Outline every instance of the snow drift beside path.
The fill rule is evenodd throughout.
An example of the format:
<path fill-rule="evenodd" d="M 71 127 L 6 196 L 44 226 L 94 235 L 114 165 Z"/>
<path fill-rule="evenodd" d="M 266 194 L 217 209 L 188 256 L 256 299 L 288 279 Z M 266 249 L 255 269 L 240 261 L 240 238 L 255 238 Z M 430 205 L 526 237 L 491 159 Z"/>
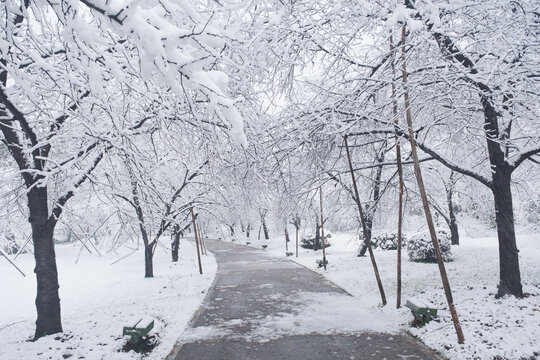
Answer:
<path fill-rule="evenodd" d="M 154 317 L 155 326 L 151 333 L 159 336 L 159 344 L 146 359 L 164 359 L 172 349 L 193 315 L 200 305 L 215 275 L 217 266 L 213 256 L 203 256 L 204 275 L 199 275 L 195 247 L 187 241 L 181 241 L 179 263 L 171 263 L 170 253 L 158 247 L 154 257 L 154 279 L 144 279 L 144 257 L 142 249 L 115 264 L 110 264 L 122 255 L 100 257 L 83 253 L 77 265 L 75 262 L 79 248 L 71 245 L 56 245 L 64 333 L 45 337 L 35 342 L 28 342 L 35 330 L 35 278 L 32 271 L 34 265 L 32 256 L 20 256 L 16 263 L 27 273 L 25 279 L 4 260 L 0 260 L 0 288 L 4 289 L 0 300 L 0 359 L 5 360 L 19 359 L 24 360 L 69 358 L 76 359 L 139 359 L 141 354 L 117 352 L 127 342 L 127 337 L 122 337 L 122 328 L 134 317 Z"/>

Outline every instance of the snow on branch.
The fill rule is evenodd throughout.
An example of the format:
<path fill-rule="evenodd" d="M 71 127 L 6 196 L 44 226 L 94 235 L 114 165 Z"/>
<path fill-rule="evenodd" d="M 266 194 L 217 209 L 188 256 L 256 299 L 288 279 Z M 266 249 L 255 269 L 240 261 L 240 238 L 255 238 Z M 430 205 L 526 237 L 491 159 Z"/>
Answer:
<path fill-rule="evenodd" d="M 226 41 L 237 35 L 232 34 L 214 19 L 214 13 L 209 8 L 204 14 L 189 2 L 178 3 L 168 0 L 164 0 L 150 4 L 140 4 L 136 2 L 123 3 L 83 0 L 78 1 L 94 13 L 109 18 L 111 29 L 129 40 L 138 50 L 140 76 L 146 81 L 157 81 L 166 85 L 180 98 L 186 97 L 189 103 L 204 103 L 210 111 L 214 111 L 220 120 L 226 124 L 232 139 L 243 147 L 247 146 L 247 140 L 244 133 L 243 119 L 234 102 L 227 93 L 229 78 L 223 71 L 215 69 Z M 193 101 L 199 94 L 208 101 Z M 101 31 L 108 31 L 103 23 Z"/>
<path fill-rule="evenodd" d="M 454 163 L 442 155 L 423 143 L 415 139 L 417 146 L 423 151 L 429 155 L 434 159 L 448 168 L 457 172 L 475 179 L 483 184 L 488 187 L 491 187 L 491 180 L 490 180 L 476 171 L 458 165 Z M 396 131 L 393 129 L 374 129 L 369 131 L 361 132 L 356 132 L 347 135 L 349 136 L 362 136 L 376 134 L 391 134 Z M 406 138 L 408 141 L 410 137 L 407 132 L 399 130 L 397 132 L 398 136 Z"/>
<path fill-rule="evenodd" d="M 512 162 L 508 160 L 510 167 L 511 165 L 512 170 L 514 170 L 522 163 L 526 160 L 537 154 L 540 154 L 540 146 L 538 146 L 522 151 L 516 160 Z"/>

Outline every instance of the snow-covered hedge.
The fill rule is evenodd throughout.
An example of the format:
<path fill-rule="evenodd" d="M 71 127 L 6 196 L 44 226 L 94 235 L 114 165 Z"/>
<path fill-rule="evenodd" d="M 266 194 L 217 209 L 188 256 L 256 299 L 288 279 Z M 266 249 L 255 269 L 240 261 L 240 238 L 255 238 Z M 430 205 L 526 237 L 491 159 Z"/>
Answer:
<path fill-rule="evenodd" d="M 375 248 L 382 250 L 396 250 L 397 248 L 398 238 L 397 233 L 384 233 L 372 238 L 372 247 Z M 404 238 L 403 234 L 401 238 Z"/>
<path fill-rule="evenodd" d="M 301 239 L 301 243 L 300 245 L 302 248 L 314 250 L 316 251 L 322 249 L 322 243 L 319 239 L 319 243 L 316 247 L 315 241 L 316 239 L 315 235 L 310 235 L 305 238 Z M 328 241 L 329 238 L 331 238 L 331 234 L 325 234 L 325 248 L 327 248 L 331 246 L 331 245 Z"/>
<path fill-rule="evenodd" d="M 437 261 L 434 248 L 430 236 L 429 231 L 422 231 L 410 236 L 407 243 L 407 251 L 410 259 L 414 261 L 436 262 Z M 451 245 L 450 236 L 448 230 L 441 228 L 436 228 L 437 238 L 439 242 L 443 261 L 448 261 L 452 260 Z"/>

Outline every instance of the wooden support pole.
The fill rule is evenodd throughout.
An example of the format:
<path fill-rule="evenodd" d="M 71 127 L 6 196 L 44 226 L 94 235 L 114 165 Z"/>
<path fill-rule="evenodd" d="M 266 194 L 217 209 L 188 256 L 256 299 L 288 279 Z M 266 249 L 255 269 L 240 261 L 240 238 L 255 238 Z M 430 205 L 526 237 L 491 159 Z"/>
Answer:
<path fill-rule="evenodd" d="M 322 192 L 322 186 L 319 187 L 320 201 L 320 211 L 321 231 L 322 246 L 323 258 L 323 265 L 325 271 L 327 269 L 326 262 L 325 243 L 324 226 L 323 211 Z"/>
<path fill-rule="evenodd" d="M 298 258 L 299 242 L 299 231 L 298 224 L 297 222 L 295 226 L 296 240 L 296 258 Z M 296 221 L 298 221 L 298 217 L 297 216 Z"/>
<path fill-rule="evenodd" d="M 19 250 L 16 255 L 15 254 L 14 261 L 15 261 L 19 255 L 23 252 L 26 247 L 32 239 L 32 237 L 30 234 L 27 239 L 23 245 Z"/>
<path fill-rule="evenodd" d="M 204 255 L 204 248 L 202 236 L 201 227 L 199 223 L 197 221 L 197 233 L 199 246 L 201 255 Z"/>
<path fill-rule="evenodd" d="M 0 250 L 0 254 L 4 257 L 5 257 L 8 262 L 14 267 L 18 270 L 18 272 L 22 274 L 24 278 L 26 276 L 20 268 L 12 261 L 9 258 L 4 252 L 1 248 Z"/>
<path fill-rule="evenodd" d="M 197 253 L 198 262 L 200 274 L 202 275 L 203 273 L 201 258 L 201 256 L 199 246 L 199 238 L 197 233 L 197 229 L 195 215 L 194 216 L 193 206 L 191 206 L 190 209 L 191 214 L 192 218 L 192 224 L 195 238 Z"/>
<path fill-rule="evenodd" d="M 402 75 L 403 91 L 409 137 L 414 164 L 416 178 L 423 205 L 425 215 L 431 238 L 436 255 L 439 269 L 448 305 L 456 332 L 459 344 L 464 344 L 464 337 L 455 306 L 444 263 L 441 254 L 432 217 L 420 167 L 416 146 L 415 135 L 413 131 L 411 110 L 407 85 L 406 54 L 405 46 L 406 38 L 406 25 L 404 24 L 402 28 L 402 45 L 401 43 Z"/>
<path fill-rule="evenodd" d="M 92 254 L 93 254 L 91 250 L 86 246 L 86 241 L 82 241 L 82 240 L 72 229 L 68 224 L 67 226 L 72 232 L 75 236 L 77 241 L 82 242 L 80 243 L 84 246 L 81 247 L 81 251 L 79 251 L 79 256 L 83 248 L 86 248 L 89 253 Z M 88 238 L 84 239 L 87 240 Z M 78 257 L 77 260 L 78 262 Z"/>
<path fill-rule="evenodd" d="M 399 129 L 398 110 L 396 95 L 396 87 L 394 81 L 396 77 L 395 64 L 394 62 L 395 58 L 393 40 L 393 33 L 390 29 L 390 40 L 391 64 L 393 77 L 392 82 L 392 95 L 391 93 L 393 108 L 394 124 L 396 147 L 396 158 L 398 174 L 399 187 L 398 208 L 397 255 L 397 278 L 396 301 L 396 308 L 401 308 L 401 299 L 402 281 L 401 274 L 402 266 L 401 262 L 402 258 L 402 240 L 403 206 L 403 172 L 401 155 L 400 138 L 397 134 Z"/>
<path fill-rule="evenodd" d="M 202 226 L 199 226 L 199 236 L 201 248 L 203 255 L 207 255 L 207 253 L 204 238 L 204 234 L 202 228 Z"/>
<path fill-rule="evenodd" d="M 361 204 L 357 187 L 356 180 L 352 164 L 348 143 L 347 138 L 347 135 L 344 136 L 347 158 L 348 162 L 354 190 L 356 203 L 358 208 L 361 222 L 363 230 L 364 236 L 368 249 L 370 256 L 371 261 L 375 275 L 381 298 L 383 306 L 387 304 L 386 298 L 382 283 L 373 252 L 371 244 L 371 240 L 368 231 L 364 216 L 363 210 Z"/>

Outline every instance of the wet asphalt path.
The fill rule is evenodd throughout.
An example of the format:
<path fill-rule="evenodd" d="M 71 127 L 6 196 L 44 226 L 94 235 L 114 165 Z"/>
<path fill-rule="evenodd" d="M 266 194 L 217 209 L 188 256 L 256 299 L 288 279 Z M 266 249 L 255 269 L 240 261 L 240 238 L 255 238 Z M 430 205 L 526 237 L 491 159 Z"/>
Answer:
<path fill-rule="evenodd" d="M 381 332 L 367 332 L 362 329 L 362 320 L 377 324 L 377 314 L 368 309 L 356 315 L 356 300 L 318 274 L 288 260 L 268 256 L 263 251 L 242 245 L 214 240 L 206 240 L 207 248 L 215 255 L 218 265 L 218 271 L 214 285 L 200 311 L 175 348 L 170 360 L 246 360 L 289 359 L 293 360 L 316 359 L 435 359 L 433 355 L 406 336 Z"/>

